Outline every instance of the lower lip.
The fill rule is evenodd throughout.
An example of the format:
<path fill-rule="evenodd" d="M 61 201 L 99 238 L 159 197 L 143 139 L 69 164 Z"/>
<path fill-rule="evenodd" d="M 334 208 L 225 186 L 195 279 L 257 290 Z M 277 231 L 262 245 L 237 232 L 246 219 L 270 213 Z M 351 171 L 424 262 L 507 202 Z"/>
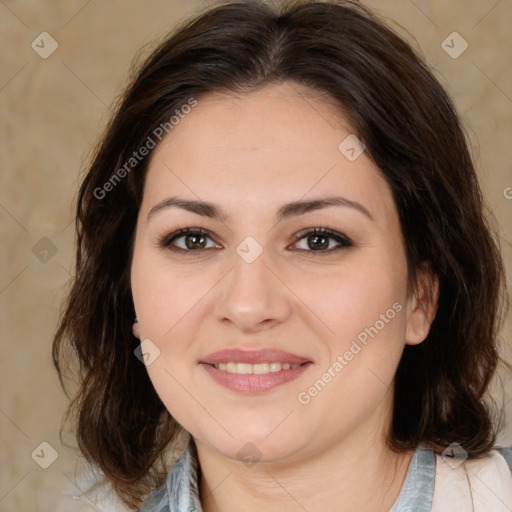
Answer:
<path fill-rule="evenodd" d="M 225 387 L 235 391 L 250 393 L 255 393 L 269 390 L 298 378 L 312 363 L 308 362 L 298 367 L 265 374 L 244 374 L 230 373 L 226 371 L 220 370 L 209 364 L 201 363 L 201 364 L 214 380 Z"/>

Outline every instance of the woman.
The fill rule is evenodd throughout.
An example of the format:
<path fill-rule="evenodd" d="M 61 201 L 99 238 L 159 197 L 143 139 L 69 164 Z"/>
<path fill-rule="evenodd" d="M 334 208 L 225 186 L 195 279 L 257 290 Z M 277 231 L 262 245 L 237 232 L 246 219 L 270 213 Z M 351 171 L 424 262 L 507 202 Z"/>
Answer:
<path fill-rule="evenodd" d="M 77 273 L 54 345 L 54 359 L 60 376 L 64 342 L 75 351 L 82 371 L 81 388 L 75 399 L 78 443 L 84 455 L 101 469 L 115 491 L 133 510 L 154 511 L 306 510 L 325 511 L 479 510 L 480 505 L 506 511 L 512 507 L 512 450 L 494 446 L 499 425 L 486 393 L 499 361 L 496 338 L 503 295 L 503 268 L 498 245 L 486 222 L 482 197 L 461 126 L 448 95 L 409 46 L 358 3 L 345 1 L 334 4 L 301 1 L 273 8 L 261 2 L 240 2 L 214 8 L 180 27 L 147 59 L 128 88 L 104 136 L 80 190 L 77 215 Z M 182 432 L 190 436 L 188 445 L 171 469 L 167 459 Z"/>

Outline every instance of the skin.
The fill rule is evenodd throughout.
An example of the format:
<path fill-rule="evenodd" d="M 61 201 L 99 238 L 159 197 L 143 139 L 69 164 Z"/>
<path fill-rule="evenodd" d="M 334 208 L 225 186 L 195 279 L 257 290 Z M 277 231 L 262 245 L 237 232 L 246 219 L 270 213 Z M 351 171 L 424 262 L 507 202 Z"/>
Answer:
<path fill-rule="evenodd" d="M 161 353 L 147 368 L 152 384 L 173 417 L 195 438 L 201 468 L 200 491 L 203 511 L 321 511 L 342 510 L 388 510 L 399 493 L 413 452 L 397 454 L 386 448 L 385 437 L 391 422 L 393 380 L 405 344 L 420 344 L 427 336 L 435 304 L 437 285 L 433 277 L 419 271 L 417 292 L 409 294 L 406 258 L 398 215 L 389 187 L 365 152 L 351 162 L 337 148 L 352 130 L 332 104 L 295 83 L 274 84 L 240 96 L 207 94 L 152 153 L 138 218 L 131 274 L 133 299 L 139 322 L 134 331 L 140 339 L 151 339 Z M 214 381 L 198 362 L 213 351 L 234 347 L 246 349 L 277 348 L 306 357 L 314 363 L 297 379 L 266 392 L 243 394 L 223 387 Z M 297 394 L 308 390 L 349 347 L 357 335 L 376 322 L 396 302 L 403 308 L 308 404 L 298 403 Z M 276 211 L 286 202 L 339 195 L 363 205 L 372 218 L 352 207 L 334 205 L 275 222 Z M 158 240 L 184 227 L 208 229 L 207 248 L 179 253 L 158 246 Z M 230 217 L 221 221 L 169 206 L 148 217 L 151 208 L 171 195 L 218 204 Z M 327 227 L 350 238 L 354 245 L 334 250 L 340 243 L 329 237 L 329 247 L 317 250 L 306 236 L 297 241 L 293 236 L 306 228 Z M 253 263 L 247 263 L 235 250 L 247 236 L 252 236 L 264 251 Z M 237 457 L 237 452 L 249 442 L 260 459 L 250 468 Z M 184 237 L 173 242 L 187 251 Z"/>

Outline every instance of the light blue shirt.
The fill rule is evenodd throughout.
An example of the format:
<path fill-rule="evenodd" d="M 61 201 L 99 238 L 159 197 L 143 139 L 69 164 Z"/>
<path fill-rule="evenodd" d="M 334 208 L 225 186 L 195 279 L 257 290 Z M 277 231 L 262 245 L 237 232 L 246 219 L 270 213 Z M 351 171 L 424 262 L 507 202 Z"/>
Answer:
<path fill-rule="evenodd" d="M 192 440 L 186 449 L 170 470 L 165 482 L 151 493 L 139 512 L 202 512 L 199 496 L 198 483 L 198 460 Z M 435 475 L 435 453 L 420 446 L 415 451 L 412 458 L 400 493 L 389 512 L 431 512 Z M 496 448 L 504 457 L 512 472 L 512 448 Z"/>

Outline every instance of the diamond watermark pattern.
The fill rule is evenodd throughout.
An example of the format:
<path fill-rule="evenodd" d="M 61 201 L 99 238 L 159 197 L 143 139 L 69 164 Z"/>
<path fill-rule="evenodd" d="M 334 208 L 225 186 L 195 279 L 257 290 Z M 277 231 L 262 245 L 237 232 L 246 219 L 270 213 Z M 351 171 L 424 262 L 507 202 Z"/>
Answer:
<path fill-rule="evenodd" d="M 56 254 L 58 249 L 52 241 L 46 237 L 42 237 L 32 248 L 32 252 L 42 263 L 46 263 Z"/>
<path fill-rule="evenodd" d="M 465 52 L 469 45 L 468 42 L 457 32 L 455 31 L 448 35 L 448 36 L 441 44 L 442 49 L 453 59 L 457 59 L 459 57 Z"/>
<path fill-rule="evenodd" d="M 59 47 L 58 42 L 47 32 L 42 32 L 32 41 L 31 46 L 32 48 L 41 58 L 46 59 Z"/>
<path fill-rule="evenodd" d="M 237 246 L 236 251 L 243 260 L 247 263 L 252 263 L 262 254 L 263 250 L 261 246 L 252 236 L 248 236 Z"/>
<path fill-rule="evenodd" d="M 354 161 L 364 152 L 365 148 L 361 141 L 360 141 L 356 135 L 350 134 L 339 144 L 338 148 L 341 153 L 350 161 Z"/>
<path fill-rule="evenodd" d="M 134 351 L 135 356 L 144 364 L 147 366 L 151 365 L 160 355 L 160 350 L 156 344 L 149 339 L 144 339 L 138 347 Z"/>
<path fill-rule="evenodd" d="M 247 442 L 236 454 L 238 460 L 244 463 L 249 468 L 253 466 L 261 459 L 262 455 L 261 451 L 251 442 Z"/>
<path fill-rule="evenodd" d="M 468 453 L 463 449 L 461 445 L 456 442 L 452 442 L 442 453 L 442 459 L 453 469 L 457 468 L 464 463 L 464 462 L 468 457 Z"/>
<path fill-rule="evenodd" d="M 58 457 L 58 452 L 47 442 L 43 442 L 37 446 L 31 454 L 32 459 L 38 464 L 41 468 L 46 469 L 52 465 Z"/>

